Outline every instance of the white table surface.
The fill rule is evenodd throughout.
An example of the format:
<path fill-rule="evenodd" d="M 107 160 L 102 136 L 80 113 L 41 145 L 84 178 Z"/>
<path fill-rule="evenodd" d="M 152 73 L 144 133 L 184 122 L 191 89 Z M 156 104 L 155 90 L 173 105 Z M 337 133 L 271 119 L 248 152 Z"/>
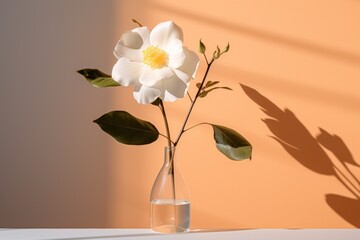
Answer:
<path fill-rule="evenodd" d="M 83 240 L 87 239 L 94 240 L 124 240 L 129 239 L 133 240 L 137 239 L 152 240 L 150 239 L 163 240 L 233 240 L 237 239 L 244 240 L 360 240 L 360 229 L 301 229 L 297 230 L 283 229 L 266 229 L 222 230 L 193 230 L 187 233 L 171 234 L 159 234 L 147 229 L 0 229 L 0 240 L 11 240 Z"/>

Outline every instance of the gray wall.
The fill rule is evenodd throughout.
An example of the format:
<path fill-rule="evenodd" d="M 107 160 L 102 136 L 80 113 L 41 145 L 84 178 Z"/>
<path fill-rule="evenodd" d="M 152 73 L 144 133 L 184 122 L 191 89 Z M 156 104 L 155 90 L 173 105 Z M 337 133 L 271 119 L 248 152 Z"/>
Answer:
<path fill-rule="evenodd" d="M 108 196 L 107 158 L 106 154 L 108 138 L 94 127 L 92 120 L 98 117 L 110 103 L 111 91 L 99 91 L 86 83 L 75 71 L 85 67 L 93 67 L 110 71 L 114 60 L 112 50 L 118 38 L 114 33 L 116 20 L 114 1 L 78 0 L 51 1 L 39 0 L 26 1 L 12 0 L 0 0 L 0 163 L 0 227 L 105 227 L 107 219 L 107 211 L 106 204 Z"/>

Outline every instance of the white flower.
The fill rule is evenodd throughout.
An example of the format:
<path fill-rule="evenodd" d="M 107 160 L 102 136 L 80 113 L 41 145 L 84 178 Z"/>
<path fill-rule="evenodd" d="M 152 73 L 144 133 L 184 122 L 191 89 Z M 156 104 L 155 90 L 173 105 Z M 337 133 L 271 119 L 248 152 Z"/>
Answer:
<path fill-rule="evenodd" d="M 118 60 L 114 66 L 112 72 L 112 78 L 123 86 L 134 86 L 134 97 L 138 103 L 146 104 L 151 103 L 158 98 L 171 102 L 186 95 L 190 80 L 194 78 L 199 63 L 199 59 L 197 55 L 183 46 L 183 34 L 181 28 L 171 21 L 159 23 L 151 32 L 147 27 L 139 27 L 124 33 L 115 48 L 114 54 Z"/>

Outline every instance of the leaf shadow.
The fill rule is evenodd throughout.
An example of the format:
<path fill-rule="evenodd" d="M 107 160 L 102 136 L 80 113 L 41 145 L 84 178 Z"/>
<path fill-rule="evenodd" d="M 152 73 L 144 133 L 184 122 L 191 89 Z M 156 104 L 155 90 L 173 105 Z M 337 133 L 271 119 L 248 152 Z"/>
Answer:
<path fill-rule="evenodd" d="M 350 198 L 335 194 L 327 194 L 326 197 L 326 201 L 329 206 L 340 216 L 348 222 L 357 227 L 358 229 L 360 226 L 360 199 L 358 198 L 359 199 Z"/>
<path fill-rule="evenodd" d="M 320 134 L 316 136 L 317 141 L 324 147 L 331 151 L 336 157 L 344 163 L 347 163 L 355 166 L 360 167 L 360 166 L 354 159 L 350 151 L 347 147 L 343 140 L 337 135 L 332 135 L 324 129 L 320 128 Z"/>
<path fill-rule="evenodd" d="M 278 142 L 292 157 L 305 167 L 317 173 L 327 175 L 334 175 L 334 170 L 332 167 L 331 159 L 327 155 L 325 151 L 321 147 L 316 140 L 291 110 L 287 109 L 283 110 L 281 109 L 268 99 L 262 95 L 256 90 L 247 86 L 240 84 L 244 91 L 254 102 L 258 104 L 263 112 L 270 117 L 262 120 L 273 134 L 272 138 Z M 315 161 L 311 159 L 317 159 Z"/>
<path fill-rule="evenodd" d="M 353 199 L 342 196 L 331 194 L 326 195 L 326 202 L 338 215 L 351 224 L 357 227 L 360 227 L 360 196 L 360 182 L 347 166 L 346 163 L 359 167 L 343 140 L 338 135 L 332 135 L 320 127 L 320 132 L 315 138 L 292 111 L 286 108 L 282 110 L 275 104 L 256 90 L 246 85 L 240 84 L 246 95 L 253 101 L 258 104 L 260 108 L 268 117 L 262 120 L 274 136 L 269 136 L 277 141 L 297 162 L 315 173 L 329 176 L 333 176 L 347 189 L 357 198 Z M 332 152 L 344 168 L 340 169 L 333 163 L 323 148 L 325 148 Z M 353 211 L 348 210 L 353 209 Z"/>

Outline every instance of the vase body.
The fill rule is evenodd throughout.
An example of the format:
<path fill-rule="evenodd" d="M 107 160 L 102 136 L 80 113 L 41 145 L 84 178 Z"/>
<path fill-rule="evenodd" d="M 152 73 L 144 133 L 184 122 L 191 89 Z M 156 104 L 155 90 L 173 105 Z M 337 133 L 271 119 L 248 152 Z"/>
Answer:
<path fill-rule="evenodd" d="M 181 173 L 176 163 L 175 157 L 176 147 L 165 147 L 164 158 L 164 163 L 156 178 L 152 188 L 150 200 L 150 222 L 152 230 L 163 233 L 168 233 L 185 232 L 189 231 L 190 223 L 190 204 L 188 190 Z"/>

